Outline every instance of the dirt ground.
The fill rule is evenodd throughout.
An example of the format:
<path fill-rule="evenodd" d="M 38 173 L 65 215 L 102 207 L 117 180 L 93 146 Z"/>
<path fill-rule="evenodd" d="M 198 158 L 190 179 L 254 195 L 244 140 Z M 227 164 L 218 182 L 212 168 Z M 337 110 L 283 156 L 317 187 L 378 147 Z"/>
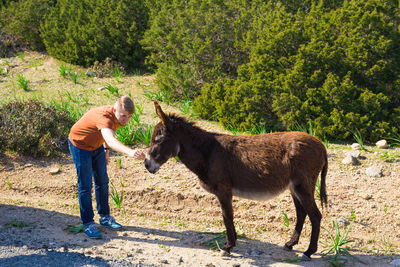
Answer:
<path fill-rule="evenodd" d="M 129 261 L 164 266 L 328 266 L 321 253 L 328 245 L 329 238 L 327 230 L 333 233 L 332 220 L 338 220 L 342 217 L 348 221 L 355 220 L 346 239 L 355 241 L 348 244 L 349 252 L 367 265 L 349 259 L 348 266 L 390 266 L 390 262 L 400 258 L 400 216 L 399 208 L 400 196 L 399 186 L 400 166 L 398 158 L 388 162 L 380 155 L 398 155 L 399 150 L 368 148 L 369 152 L 362 151 L 361 165 L 351 166 L 340 164 L 350 147 L 331 145 L 329 149 L 329 169 L 327 179 L 327 186 L 329 209 L 323 211 L 323 222 L 318 251 L 311 262 L 289 263 L 284 261 L 301 255 L 308 245 L 311 227 L 307 219 L 300 241 L 293 252 L 284 251 L 282 247 L 293 230 L 295 217 L 294 207 L 288 191 L 275 198 L 264 202 L 234 198 L 235 222 L 236 228 L 241 237 L 231 256 L 224 256 L 206 244 L 224 230 L 220 209 L 216 198 L 201 188 L 196 177 L 183 164 L 171 159 L 154 175 L 147 172 L 142 163 L 113 153 L 108 167 L 110 179 L 119 193 L 124 188 L 124 199 L 119 210 L 110 198 L 113 216 L 125 226 L 120 232 L 102 229 L 104 238 L 100 240 L 90 240 L 82 233 L 74 234 L 67 230 L 68 225 L 80 224 L 75 170 L 70 156 L 66 155 L 55 159 L 37 159 L 6 154 L 0 157 L 0 232 L 14 227 L 15 246 L 26 246 L 30 248 L 46 247 L 62 251 L 66 250 L 80 252 L 93 257 L 120 257 Z M 366 176 L 365 169 L 372 164 L 383 168 L 383 177 L 378 178 Z M 18 221 L 27 225 L 21 228 L 10 225 Z M 289 217 L 289 227 L 285 226 L 283 213 Z M 51 168 L 61 168 L 57 174 L 50 174 Z M 339 223 L 341 231 L 344 232 L 344 223 Z M 17 241 L 19 232 L 24 237 Z"/>

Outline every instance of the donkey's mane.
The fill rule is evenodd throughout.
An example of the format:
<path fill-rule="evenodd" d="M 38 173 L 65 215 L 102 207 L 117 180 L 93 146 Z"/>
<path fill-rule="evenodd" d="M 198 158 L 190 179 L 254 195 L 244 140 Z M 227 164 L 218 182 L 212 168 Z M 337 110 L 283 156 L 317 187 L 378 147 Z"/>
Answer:
<path fill-rule="evenodd" d="M 178 126 L 179 129 L 188 134 L 189 134 L 194 138 L 202 143 L 210 140 L 210 136 L 213 140 L 213 137 L 221 135 L 222 134 L 207 131 L 197 126 L 195 122 L 189 121 L 184 117 L 179 116 L 174 113 L 170 114 L 167 115 L 173 124 L 174 125 Z"/>

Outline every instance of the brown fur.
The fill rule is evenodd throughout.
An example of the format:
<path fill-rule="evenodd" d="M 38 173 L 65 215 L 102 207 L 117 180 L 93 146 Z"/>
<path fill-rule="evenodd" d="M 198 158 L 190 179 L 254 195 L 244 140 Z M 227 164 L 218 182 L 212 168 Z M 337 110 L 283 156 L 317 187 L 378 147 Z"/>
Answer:
<path fill-rule="evenodd" d="M 294 232 L 291 238 L 285 245 L 285 249 L 291 249 L 298 241 L 307 214 L 313 227 L 309 247 L 305 253 L 307 259 L 316 252 L 322 216 L 314 200 L 314 191 L 318 175 L 321 171 L 321 188 L 320 193 L 322 205 L 327 203 L 326 187 L 325 182 L 328 164 L 325 146 L 316 138 L 308 134 L 300 132 L 284 132 L 256 135 L 241 135 L 237 136 L 218 134 L 204 131 L 180 117 L 164 114 L 159 105 L 155 102 L 156 111 L 161 121 L 154 129 L 149 154 L 150 158 L 145 161 L 146 168 L 152 172 L 156 172 L 160 166 L 170 158 L 177 155 L 184 164 L 199 177 L 201 184 L 207 191 L 216 195 L 221 205 L 223 218 L 227 233 L 227 242 L 223 249 L 229 253 L 235 245 L 237 239 L 233 221 L 232 195 L 253 199 L 264 199 L 275 196 L 289 188 L 296 208 L 297 220 Z"/>

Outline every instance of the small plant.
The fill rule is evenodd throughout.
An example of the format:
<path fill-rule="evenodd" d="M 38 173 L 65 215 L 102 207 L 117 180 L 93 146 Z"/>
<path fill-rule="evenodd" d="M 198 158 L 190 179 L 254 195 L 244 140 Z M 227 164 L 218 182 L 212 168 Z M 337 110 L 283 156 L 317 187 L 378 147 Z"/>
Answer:
<path fill-rule="evenodd" d="M 104 88 L 106 88 L 108 92 L 115 96 L 119 96 L 119 90 L 118 88 L 113 86 L 109 84 Z"/>
<path fill-rule="evenodd" d="M 330 144 L 329 140 L 325 139 L 321 142 L 323 142 L 326 148 L 329 148 Z"/>
<path fill-rule="evenodd" d="M 122 159 L 121 158 L 117 158 L 116 160 L 118 168 L 121 168 L 122 166 Z"/>
<path fill-rule="evenodd" d="M 361 134 L 358 129 L 354 129 L 356 130 L 352 131 L 353 136 L 357 143 L 360 145 L 360 149 L 366 151 L 365 147 L 364 146 L 363 139 L 361 135 Z"/>
<path fill-rule="evenodd" d="M 284 225 L 285 227 L 289 227 L 289 220 L 288 216 L 286 212 L 285 213 L 284 211 L 282 216 L 284 220 Z"/>
<path fill-rule="evenodd" d="M 222 248 L 226 240 L 226 231 L 224 231 L 220 233 L 212 233 L 213 235 L 217 235 L 217 236 L 213 238 L 203 242 L 201 244 L 209 247 L 213 250 L 221 250 L 221 246 Z M 243 232 L 239 231 L 237 231 L 237 238 L 241 238 L 245 237 L 245 234 Z"/>
<path fill-rule="evenodd" d="M 400 146 L 400 133 L 396 133 L 395 135 L 394 133 L 394 137 L 387 138 L 390 140 L 391 140 L 391 144 L 395 146 Z"/>
<path fill-rule="evenodd" d="M 298 123 L 295 124 L 295 129 L 298 131 L 307 133 L 313 136 L 317 135 L 316 134 L 316 127 L 314 122 L 308 122 L 308 127 L 306 126 L 304 126 Z"/>
<path fill-rule="evenodd" d="M 111 181 L 111 194 L 110 192 L 111 197 L 115 204 L 118 209 L 120 209 L 123 201 L 124 195 L 124 185 L 121 180 L 120 185 L 121 183 L 121 193 L 118 193 L 118 192 L 115 187 L 113 183 Z"/>
<path fill-rule="evenodd" d="M 246 133 L 254 135 L 255 134 L 263 134 L 267 133 L 267 126 L 263 124 L 264 125 L 257 125 L 253 126 L 250 130 L 246 131 Z"/>
<path fill-rule="evenodd" d="M 20 228 L 26 227 L 32 225 L 28 223 L 21 221 L 15 220 L 10 222 L 9 222 L 4 225 L 7 226 L 8 226 Z"/>
<path fill-rule="evenodd" d="M 351 208 L 351 219 L 352 221 L 356 221 L 356 217 L 355 212 L 353 208 Z"/>
<path fill-rule="evenodd" d="M 119 68 L 117 67 L 116 67 L 112 70 L 111 75 L 111 76 L 115 78 L 118 83 L 120 80 L 121 77 L 122 79 L 122 74 Z"/>
<path fill-rule="evenodd" d="M 180 101 L 180 105 L 179 109 L 182 113 L 183 114 L 192 116 L 191 115 L 193 114 L 192 109 L 192 100 L 182 100 Z"/>
<path fill-rule="evenodd" d="M 321 199 L 320 195 L 321 187 L 320 179 L 318 178 L 316 183 L 315 192 L 316 196 L 315 198 L 316 200 L 320 200 Z"/>
<path fill-rule="evenodd" d="M 77 81 L 78 77 L 78 73 L 76 72 L 72 73 L 70 73 L 71 80 L 75 83 L 73 84 L 77 84 L 78 82 Z"/>
<path fill-rule="evenodd" d="M 386 151 L 378 157 L 380 157 L 380 158 L 386 162 L 394 162 L 396 160 L 396 156 L 392 154 L 387 151 Z"/>
<path fill-rule="evenodd" d="M 351 240 L 346 240 L 352 224 L 351 222 L 345 229 L 343 234 L 341 235 L 338 222 L 333 219 L 334 233 L 332 233 L 324 227 L 323 228 L 328 234 L 330 238 L 330 243 L 328 248 L 322 251 L 324 254 L 324 260 L 328 262 L 332 266 L 344 266 L 347 262 L 347 256 L 356 259 L 355 257 L 351 255 L 345 247 L 345 245 L 355 241 Z M 334 255 L 327 257 L 327 255 L 333 251 Z"/>
<path fill-rule="evenodd" d="M 24 61 L 24 54 L 20 52 L 17 52 L 16 55 L 17 57 L 23 61 Z"/>
<path fill-rule="evenodd" d="M 66 65 L 60 64 L 59 68 L 59 72 L 60 76 L 63 76 L 61 77 L 66 78 L 67 74 L 65 66 Z"/>
<path fill-rule="evenodd" d="M 80 103 L 88 104 L 89 100 L 89 98 L 87 97 L 82 97 L 82 95 L 78 94 L 77 96 L 73 96 L 70 92 L 66 92 L 66 95 L 69 100 L 76 104 L 82 104 Z"/>
<path fill-rule="evenodd" d="M 17 77 L 17 81 L 20 87 L 21 88 L 26 91 L 29 91 L 29 81 L 25 79 L 23 75 L 22 74 L 18 74 Z"/>
<path fill-rule="evenodd" d="M 12 182 L 11 184 L 10 180 L 8 176 L 7 179 L 6 183 L 9 189 L 12 189 Z"/>
<path fill-rule="evenodd" d="M 68 225 L 67 228 L 63 229 L 65 230 L 72 233 L 76 234 L 84 231 L 84 226 L 83 224 L 80 224 L 76 225 Z"/>

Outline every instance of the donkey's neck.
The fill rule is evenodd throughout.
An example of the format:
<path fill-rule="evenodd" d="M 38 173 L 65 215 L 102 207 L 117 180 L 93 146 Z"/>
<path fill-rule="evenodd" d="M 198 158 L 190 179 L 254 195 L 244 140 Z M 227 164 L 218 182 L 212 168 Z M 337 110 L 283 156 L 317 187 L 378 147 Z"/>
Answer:
<path fill-rule="evenodd" d="M 180 151 L 178 155 L 181 161 L 193 172 L 199 176 L 199 178 L 203 180 L 206 179 L 206 171 L 208 168 L 208 163 L 209 155 L 215 145 L 216 140 L 215 137 L 218 134 L 207 132 L 195 126 L 191 125 L 186 127 L 185 127 L 180 131 L 179 142 L 180 147 Z"/>

